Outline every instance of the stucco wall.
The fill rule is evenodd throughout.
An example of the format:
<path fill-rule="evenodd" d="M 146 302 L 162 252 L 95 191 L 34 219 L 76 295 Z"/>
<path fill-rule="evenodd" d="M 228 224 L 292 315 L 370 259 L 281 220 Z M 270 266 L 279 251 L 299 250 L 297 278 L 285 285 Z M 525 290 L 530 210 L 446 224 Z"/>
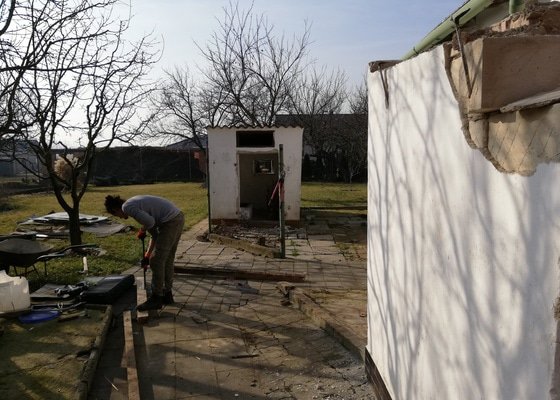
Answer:
<path fill-rule="evenodd" d="M 541 165 L 531 178 L 500 173 L 476 150 L 471 149 L 462 134 L 459 112 L 445 72 L 443 50 L 439 48 L 383 71 L 388 89 L 388 109 L 380 72 L 370 73 L 368 77 L 369 98 L 368 269 L 368 350 L 381 374 L 393 399 L 544 399 L 550 397 L 557 328 L 553 308 L 559 290 L 560 216 L 560 164 Z"/>
<path fill-rule="evenodd" d="M 277 152 L 280 144 L 283 144 L 284 151 L 285 189 L 285 204 L 286 220 L 291 221 L 299 221 L 301 200 L 301 180 L 302 140 L 303 128 L 293 127 L 275 127 L 269 129 L 274 130 L 274 148 L 236 148 L 236 129 L 230 128 L 214 128 L 208 129 L 209 167 L 211 206 L 211 219 L 239 219 L 239 180 L 238 157 L 239 153 L 266 153 Z M 244 131 L 251 130 L 243 128 Z"/>

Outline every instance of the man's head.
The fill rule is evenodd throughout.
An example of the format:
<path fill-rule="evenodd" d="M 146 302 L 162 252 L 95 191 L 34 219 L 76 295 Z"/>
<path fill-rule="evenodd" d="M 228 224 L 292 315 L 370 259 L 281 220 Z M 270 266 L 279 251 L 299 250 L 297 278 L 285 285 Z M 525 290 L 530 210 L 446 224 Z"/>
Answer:
<path fill-rule="evenodd" d="M 107 195 L 105 199 L 105 207 L 108 213 L 118 217 L 126 219 L 129 216 L 124 213 L 122 209 L 122 205 L 124 204 L 125 200 L 121 199 L 120 196 L 115 196 Z"/>

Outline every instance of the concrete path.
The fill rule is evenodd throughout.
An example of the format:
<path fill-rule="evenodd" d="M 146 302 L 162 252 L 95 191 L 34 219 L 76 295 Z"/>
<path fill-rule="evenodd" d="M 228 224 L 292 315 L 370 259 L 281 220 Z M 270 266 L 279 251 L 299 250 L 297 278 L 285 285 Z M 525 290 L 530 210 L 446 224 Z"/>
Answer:
<path fill-rule="evenodd" d="M 366 343 L 365 293 L 366 277 L 365 250 L 355 246 L 342 252 L 325 222 L 322 230 L 303 238 L 288 238 L 287 259 L 265 258 L 213 243 L 196 240 L 207 228 L 205 220 L 183 235 L 177 255 L 176 266 L 201 269 L 190 274 L 176 274 L 174 292 L 176 304 L 166 307 L 146 324 L 133 324 L 135 350 L 142 399 L 368 399 L 372 397 L 371 387 L 366 381 L 362 353 Z M 131 296 L 115 306 L 115 328 L 110 333 L 98 367 L 90 399 L 128 399 L 126 376 L 123 360 L 122 310 L 133 307 L 135 298 Z M 231 270 L 247 273 L 305 274 L 306 281 L 279 285 L 277 281 L 237 279 Z M 222 276 L 206 273 L 226 268 L 229 273 Z M 279 289 L 287 289 L 291 296 Z"/>

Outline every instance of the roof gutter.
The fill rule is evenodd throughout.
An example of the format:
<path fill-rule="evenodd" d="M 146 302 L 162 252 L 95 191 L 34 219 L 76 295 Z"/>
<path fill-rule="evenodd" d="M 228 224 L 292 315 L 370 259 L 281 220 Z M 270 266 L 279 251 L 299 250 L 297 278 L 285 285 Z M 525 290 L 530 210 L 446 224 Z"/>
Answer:
<path fill-rule="evenodd" d="M 469 0 L 462 6 L 448 17 L 426 36 L 404 56 L 403 55 L 402 60 L 406 60 L 419 54 L 446 39 L 451 33 L 455 31 L 457 26 L 461 26 L 468 22 L 495 2 L 494 0 Z M 514 8 L 518 7 L 524 0 L 510 0 L 510 13 L 513 7 Z M 512 3 L 516 3 L 516 5 L 512 7 Z"/>

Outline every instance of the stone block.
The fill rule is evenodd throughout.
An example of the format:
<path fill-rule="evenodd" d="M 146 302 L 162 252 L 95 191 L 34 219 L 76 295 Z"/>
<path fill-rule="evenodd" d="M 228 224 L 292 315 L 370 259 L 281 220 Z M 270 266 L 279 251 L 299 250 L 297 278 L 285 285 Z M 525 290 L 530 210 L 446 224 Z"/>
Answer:
<path fill-rule="evenodd" d="M 468 113 L 482 113 L 495 111 L 509 104 L 556 88 L 560 82 L 560 35 L 518 35 L 498 37 L 483 37 L 464 45 L 464 51 L 467 62 L 471 87 L 470 93 L 465 76 L 461 56 L 457 52 L 453 53 L 454 58 L 451 65 L 452 76 L 457 89 L 459 98 L 465 102 Z"/>

